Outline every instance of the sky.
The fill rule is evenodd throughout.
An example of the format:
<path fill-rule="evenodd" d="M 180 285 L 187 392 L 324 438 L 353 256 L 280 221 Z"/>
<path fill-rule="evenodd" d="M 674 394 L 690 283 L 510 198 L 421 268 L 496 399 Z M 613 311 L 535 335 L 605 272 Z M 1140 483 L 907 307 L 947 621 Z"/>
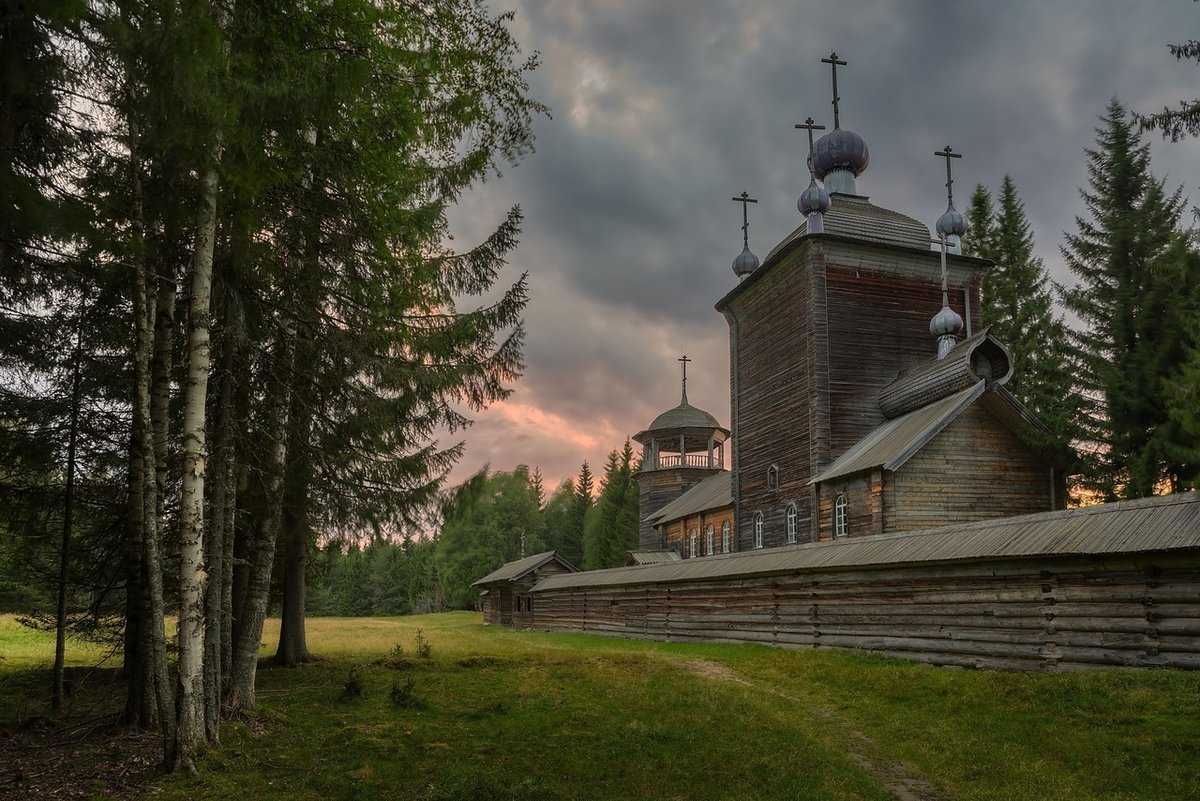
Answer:
<path fill-rule="evenodd" d="M 1111 97 L 1145 113 L 1199 94 L 1200 69 L 1172 59 L 1164 45 L 1200 34 L 1200 6 L 1188 0 L 1156 0 L 1136 6 L 1105 0 L 905 2 L 710 2 L 706 0 L 500 0 L 492 9 L 517 11 L 512 27 L 527 52 L 539 51 L 542 65 L 530 78 L 532 95 L 550 106 L 552 116 L 537 120 L 535 151 L 467 196 L 451 217 L 456 242 L 463 248 L 489 233 L 514 203 L 526 214 L 523 234 L 503 277 L 507 282 L 528 271 L 532 298 L 526 313 L 526 369 L 509 399 L 479 413 L 464 438 L 467 452 L 449 478 L 456 483 L 484 465 L 503 471 L 520 464 L 540 467 L 548 488 L 574 473 L 586 458 L 599 472 L 607 453 L 679 401 L 679 355 L 689 355 L 688 399 L 729 425 L 728 328 L 713 304 L 737 283 L 729 265 L 741 249 L 741 206 L 730 199 L 745 189 L 760 201 L 751 208 L 750 248 L 761 258 L 800 223 L 795 199 L 808 184 L 806 135 L 792 126 L 809 115 L 832 127 L 830 71 L 820 60 L 834 49 L 849 65 L 839 69 L 841 123 L 866 138 L 872 159 L 857 188 L 874 202 L 932 224 L 945 206 L 944 163 L 932 154 L 947 143 L 966 156 L 954 166 L 960 210 L 977 182 L 995 190 L 1006 173 L 1013 177 L 1026 205 L 1040 254 L 1054 280 L 1068 281 L 1058 247 L 1083 207 L 1078 190 L 1086 181 L 1084 152 Z M 1200 142 L 1169 143 L 1153 138 L 1153 172 L 1200 202 Z"/>

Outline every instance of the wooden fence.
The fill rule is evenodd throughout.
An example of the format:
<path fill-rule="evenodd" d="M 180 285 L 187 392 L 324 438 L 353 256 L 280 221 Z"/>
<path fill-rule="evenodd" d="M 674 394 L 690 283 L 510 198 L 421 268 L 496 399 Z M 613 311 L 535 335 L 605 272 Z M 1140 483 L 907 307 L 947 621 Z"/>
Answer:
<path fill-rule="evenodd" d="M 542 630 L 572 630 L 669 641 L 750 642 L 790 648 L 855 648 L 933 664 L 1027 670 L 1057 670 L 1104 666 L 1200 668 L 1200 552 L 1181 551 L 1113 557 L 1084 556 L 793 572 L 780 575 L 535 590 L 532 613 L 521 622 Z"/>

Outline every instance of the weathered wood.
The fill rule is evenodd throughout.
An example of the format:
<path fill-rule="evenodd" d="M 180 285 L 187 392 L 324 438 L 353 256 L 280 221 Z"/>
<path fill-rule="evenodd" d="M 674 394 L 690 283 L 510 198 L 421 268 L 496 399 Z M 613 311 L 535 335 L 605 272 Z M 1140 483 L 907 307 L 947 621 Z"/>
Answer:
<path fill-rule="evenodd" d="M 854 648 L 939 665 L 1009 669 L 1067 670 L 1099 665 L 1200 668 L 1200 553 L 1179 552 L 1154 555 L 1122 555 L 1113 558 L 1065 557 L 1037 561 L 1009 559 L 962 564 L 937 564 L 821 571 L 721 580 L 532 591 L 533 611 L 521 624 L 543 629 L 572 630 L 673 641 L 748 642 L 791 648 Z"/>

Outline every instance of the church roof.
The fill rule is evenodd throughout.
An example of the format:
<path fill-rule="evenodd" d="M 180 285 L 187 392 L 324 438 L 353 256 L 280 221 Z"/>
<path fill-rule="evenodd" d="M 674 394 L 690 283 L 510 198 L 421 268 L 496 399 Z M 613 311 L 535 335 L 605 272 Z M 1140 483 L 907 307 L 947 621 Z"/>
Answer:
<path fill-rule="evenodd" d="M 928 227 L 912 217 L 870 203 L 867 197 L 837 193 L 832 196 L 831 208 L 823 214 L 824 233 L 869 241 L 876 243 L 916 248 L 929 251 L 932 240 Z M 773 256 L 792 242 L 807 234 L 807 221 L 805 221 L 773 248 L 763 263 L 770 262 Z"/>
<path fill-rule="evenodd" d="M 722 471 L 704 479 L 689 489 L 677 498 L 645 518 L 656 525 L 665 523 L 707 510 L 728 506 L 732 504 L 731 475 L 730 471 Z"/>
<path fill-rule="evenodd" d="M 722 428 L 718 420 L 712 415 L 706 411 L 690 405 L 685 397 L 679 405 L 662 413 L 656 417 L 647 430 L 652 431 L 680 428 Z"/>
<path fill-rule="evenodd" d="M 552 561 L 557 561 L 573 572 L 575 568 L 559 556 L 556 551 L 551 550 L 526 557 L 506 563 L 497 569 L 472 583 L 472 586 L 479 586 L 508 581 L 515 581 Z"/>
<path fill-rule="evenodd" d="M 1200 494 L 1190 492 L 1160 497 L 947 526 L 921 531 L 868 536 L 739 552 L 667 563 L 607 569 L 549 576 L 534 585 L 534 593 L 579 587 L 620 586 L 786 573 L 794 571 L 844 569 L 935 562 L 952 562 L 999 558 L 1015 559 L 1160 552 L 1181 550 L 1200 551 Z"/>
<path fill-rule="evenodd" d="M 987 384 L 981 380 L 972 386 L 884 423 L 865 436 L 808 483 L 815 484 L 878 467 L 891 471 L 897 470 L 910 458 L 984 393 Z"/>

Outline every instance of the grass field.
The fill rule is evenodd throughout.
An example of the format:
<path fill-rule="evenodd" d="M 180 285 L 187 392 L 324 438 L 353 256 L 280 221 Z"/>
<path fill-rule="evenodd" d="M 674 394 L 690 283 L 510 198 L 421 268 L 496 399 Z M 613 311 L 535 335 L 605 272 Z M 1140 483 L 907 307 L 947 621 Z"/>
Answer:
<path fill-rule="evenodd" d="M 199 778 L 162 777 L 141 790 L 145 797 L 167 801 L 207 799 L 322 801 L 385 799 L 880 799 L 1200 799 L 1200 673 L 1099 671 L 1062 676 L 941 669 L 848 653 L 777 650 L 754 646 L 665 644 L 482 627 L 477 614 L 449 614 L 390 619 L 311 619 L 308 642 L 321 661 L 294 670 L 260 668 L 261 712 L 258 720 L 228 724 L 221 748 L 201 762 Z M 49 663 L 53 641 L 0 617 L 0 722 L 35 708 L 29 677 Z M 361 697 L 343 697 L 352 667 L 365 691 Z M 91 664 L 101 654 L 72 646 L 74 663 Z M 414 654 L 418 629 L 432 645 L 429 659 Z M 398 643 L 406 655 L 394 665 L 383 664 Z"/>

